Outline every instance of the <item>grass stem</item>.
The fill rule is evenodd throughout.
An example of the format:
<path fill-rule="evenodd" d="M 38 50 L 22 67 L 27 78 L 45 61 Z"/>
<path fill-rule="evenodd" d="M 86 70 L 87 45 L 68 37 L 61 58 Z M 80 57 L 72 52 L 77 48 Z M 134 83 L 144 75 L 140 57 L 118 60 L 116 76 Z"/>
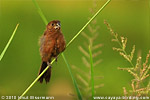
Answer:
<path fill-rule="evenodd" d="M 79 100 L 83 100 L 82 99 L 81 93 L 78 87 L 75 79 L 71 71 L 71 68 L 66 59 L 63 53 L 62 52 L 62 56 L 67 66 L 72 79 L 74 85 L 77 93 L 78 97 Z"/>
<path fill-rule="evenodd" d="M 34 4 L 36 7 L 37 11 L 41 17 L 43 21 L 45 24 L 46 26 L 48 23 L 48 22 L 46 18 L 40 8 L 37 2 L 35 1 L 37 0 L 32 0 Z"/>
<path fill-rule="evenodd" d="M 98 14 L 102 11 L 111 0 L 107 0 L 107 2 L 94 14 L 90 19 L 80 30 L 69 42 L 67 45 L 67 47 L 79 36 L 77 35 L 81 35 L 80 34 L 88 25 Z"/>
<path fill-rule="evenodd" d="M 38 80 L 47 70 L 49 67 L 50 66 L 46 67 L 43 71 L 32 83 L 31 85 L 30 83 L 30 85 L 24 92 L 18 99 L 19 100 L 26 94 L 29 90 Z"/>
<path fill-rule="evenodd" d="M 0 61 L 1 61 L 3 57 L 6 52 L 6 51 L 8 48 L 16 32 L 19 25 L 20 24 L 17 24 L 9 40 L 7 44 L 2 52 L 0 56 Z"/>
<path fill-rule="evenodd" d="M 91 70 L 91 77 L 92 89 L 92 100 L 94 100 L 93 96 L 94 98 L 94 75 L 93 62 L 92 54 L 91 47 L 89 45 L 89 50 L 90 58 Z"/>

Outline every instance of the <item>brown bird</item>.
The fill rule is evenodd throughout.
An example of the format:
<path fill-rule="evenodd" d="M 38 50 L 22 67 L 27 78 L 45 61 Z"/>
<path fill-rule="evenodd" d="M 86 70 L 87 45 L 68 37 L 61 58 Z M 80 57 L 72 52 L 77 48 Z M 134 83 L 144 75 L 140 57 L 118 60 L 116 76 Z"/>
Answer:
<path fill-rule="evenodd" d="M 58 55 L 60 55 L 58 54 L 64 51 L 66 46 L 65 40 L 63 35 L 61 31 L 61 28 L 60 21 L 56 20 L 52 20 L 54 21 L 49 22 L 43 35 L 41 36 L 40 41 L 40 54 L 42 59 L 42 63 L 40 68 L 39 75 L 48 65 L 50 66 L 48 70 L 39 78 L 40 83 L 44 82 L 43 81 L 44 78 L 46 82 L 46 83 L 50 81 L 51 73 L 51 66 L 50 64 L 53 58 L 56 58 L 56 60 Z"/>

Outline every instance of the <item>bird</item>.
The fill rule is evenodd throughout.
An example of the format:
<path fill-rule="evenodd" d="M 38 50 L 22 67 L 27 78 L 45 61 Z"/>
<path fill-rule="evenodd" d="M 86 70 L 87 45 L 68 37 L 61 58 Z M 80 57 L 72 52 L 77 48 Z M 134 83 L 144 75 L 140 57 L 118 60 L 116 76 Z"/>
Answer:
<path fill-rule="evenodd" d="M 65 39 L 61 30 L 61 25 L 59 20 L 54 20 L 52 21 L 51 21 L 47 24 L 46 29 L 44 32 L 45 33 L 41 36 L 39 41 L 40 47 L 39 49 L 42 62 L 40 68 L 38 75 L 40 75 L 44 69 L 48 66 L 49 66 L 48 70 L 40 77 L 38 81 L 41 83 L 43 83 L 44 78 L 47 84 L 50 80 L 51 74 L 51 70 L 52 66 L 50 64 L 52 60 L 52 59 L 56 59 L 57 61 L 57 56 L 62 52 L 65 50 L 66 46 L 66 44 Z"/>

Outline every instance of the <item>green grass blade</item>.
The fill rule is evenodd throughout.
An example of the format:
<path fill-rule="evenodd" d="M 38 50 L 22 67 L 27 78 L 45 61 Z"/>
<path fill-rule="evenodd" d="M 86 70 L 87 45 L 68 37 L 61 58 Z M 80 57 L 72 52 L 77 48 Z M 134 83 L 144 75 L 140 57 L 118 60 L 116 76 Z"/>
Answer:
<path fill-rule="evenodd" d="M 48 65 L 43 71 L 32 83 L 31 85 L 30 83 L 30 85 L 23 93 L 18 99 L 19 100 L 27 93 L 30 89 L 38 80 L 47 70 L 49 67 Z"/>
<path fill-rule="evenodd" d="M 75 79 L 71 71 L 71 68 L 66 59 L 63 53 L 62 52 L 62 56 L 67 66 L 72 79 L 74 85 L 77 93 L 78 97 L 79 100 L 83 100 L 82 99 L 81 93 L 78 87 Z"/>
<path fill-rule="evenodd" d="M 37 9 L 37 11 L 41 17 L 43 21 L 45 24 L 46 26 L 48 23 L 48 22 L 46 18 L 42 12 L 39 6 L 36 1 L 37 0 L 32 0 Z"/>
<path fill-rule="evenodd" d="M 93 63 L 92 52 L 90 47 L 89 45 L 89 50 L 90 58 L 91 70 L 91 77 L 92 89 L 92 100 L 94 100 L 93 96 L 94 98 L 94 76 Z"/>
<path fill-rule="evenodd" d="M 149 9 L 149 28 L 150 26 L 150 0 L 149 1 L 149 7 L 148 5 Z M 149 29 L 149 37 L 150 35 L 150 27 Z M 149 42 L 150 42 L 150 41 L 149 40 Z"/>
<path fill-rule="evenodd" d="M 108 0 L 96 13 L 83 27 L 82 29 L 81 27 L 81 29 L 69 42 L 66 47 L 67 48 L 79 35 L 87 26 L 97 15 L 101 12 L 104 8 L 111 0 Z M 44 70 L 31 84 L 23 93 L 20 97 L 20 98 L 24 96 L 36 82 L 44 73 L 49 67 L 48 65 Z M 34 0 L 32 0 L 36 7 L 39 13 L 42 18 L 43 22 L 44 20 L 45 25 L 47 25 L 47 21 L 45 17 L 44 16 L 44 15 L 38 5 L 36 1 Z M 55 60 L 54 58 L 51 63 L 52 65 Z M 18 100 L 20 100 L 19 98 Z"/>
<path fill-rule="evenodd" d="M 102 11 L 111 0 L 109 0 L 96 12 L 90 19 L 81 29 L 69 42 L 67 45 L 67 47 L 77 38 L 80 34 L 88 25 L 98 14 Z"/>
<path fill-rule="evenodd" d="M 28 87 L 22 94 L 18 99 L 19 100 L 28 92 L 31 88 L 39 79 L 48 69 L 49 67 L 48 65 L 39 76 L 38 74 L 38 76 Z M 51 66 L 53 64 L 56 59 L 53 59 L 51 63 Z"/>
<path fill-rule="evenodd" d="M 6 52 L 6 51 L 8 48 L 16 32 L 19 25 L 18 23 L 16 26 L 16 27 L 13 32 L 7 44 L 2 52 L 0 56 L 0 61 L 1 61 L 3 57 Z"/>

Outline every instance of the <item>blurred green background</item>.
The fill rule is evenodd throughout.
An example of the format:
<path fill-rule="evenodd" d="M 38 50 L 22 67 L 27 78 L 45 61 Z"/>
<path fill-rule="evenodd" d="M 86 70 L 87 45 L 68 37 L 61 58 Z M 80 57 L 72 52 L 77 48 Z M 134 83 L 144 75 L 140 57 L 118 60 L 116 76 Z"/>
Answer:
<path fill-rule="evenodd" d="M 13 40 L 2 60 L 0 63 L 0 95 L 21 95 L 24 91 L 33 81 L 37 77 L 39 69 L 41 62 L 41 58 L 39 54 L 39 47 L 38 42 L 39 38 L 43 33 L 45 29 L 45 25 L 41 18 L 37 12 L 35 6 L 31 0 L 0 0 L 0 52 L 2 52 L 12 33 L 17 23 L 20 24 Z M 100 75 L 105 77 L 97 82 L 99 83 L 103 83 L 104 87 L 97 89 L 96 96 L 116 96 L 123 95 L 123 91 L 122 87 L 127 87 L 127 90 L 131 89 L 130 84 L 133 77 L 126 72 L 118 70 L 117 67 L 130 67 L 130 64 L 122 57 L 116 52 L 111 49 L 115 45 L 111 41 L 111 36 L 109 31 L 104 23 L 105 18 L 111 25 L 115 32 L 122 36 L 128 37 L 127 50 L 129 53 L 132 48 L 132 45 L 136 44 L 136 48 L 134 62 L 135 65 L 137 54 L 140 50 L 144 61 L 147 53 L 148 53 L 150 40 L 149 21 L 149 4 L 148 0 L 112 0 L 106 7 L 97 17 L 97 22 L 100 27 L 98 40 L 96 40 L 96 43 L 101 43 L 105 45 L 101 48 L 102 54 L 98 57 L 104 60 L 94 68 L 95 75 Z M 67 42 L 68 43 L 72 38 L 83 26 L 88 21 L 88 17 L 92 16 L 89 10 L 93 4 L 93 0 L 36 0 L 47 19 L 49 21 L 56 19 L 58 19 L 61 21 L 62 31 L 64 35 Z M 64 97 L 68 100 L 75 99 L 72 97 L 68 96 L 68 93 L 76 94 L 71 78 L 66 65 L 63 60 L 61 56 L 58 58 L 58 62 L 53 64 L 52 73 L 50 83 L 46 84 L 41 84 L 37 82 L 26 95 L 44 95 L 59 97 Z M 70 65 L 75 65 L 84 69 L 81 59 L 83 55 L 78 49 L 78 45 L 83 45 L 82 41 L 86 41 L 84 37 L 80 35 L 66 50 L 64 53 Z M 107 1 L 105 0 L 97 0 L 97 10 Z M 78 71 L 72 70 L 75 76 Z M 76 83 L 81 83 L 78 79 Z"/>

